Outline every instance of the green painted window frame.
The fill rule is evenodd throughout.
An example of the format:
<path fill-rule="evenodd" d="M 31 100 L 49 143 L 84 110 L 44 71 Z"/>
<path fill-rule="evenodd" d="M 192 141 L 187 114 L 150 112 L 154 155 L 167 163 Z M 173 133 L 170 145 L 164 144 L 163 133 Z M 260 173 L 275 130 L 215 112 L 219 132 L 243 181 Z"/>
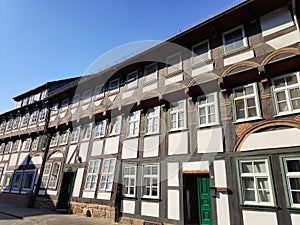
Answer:
<path fill-rule="evenodd" d="M 277 207 L 277 203 L 274 186 L 273 176 L 271 168 L 270 157 L 266 156 L 256 156 L 252 157 L 251 156 L 247 157 L 237 157 L 236 160 L 236 165 L 238 182 L 239 196 L 240 206 L 259 207 L 275 208 Z M 240 161 L 254 161 L 257 160 L 266 160 L 269 174 L 271 188 L 270 186 L 271 196 L 271 197 L 273 201 L 272 204 L 266 204 L 262 203 L 258 204 L 252 203 L 254 204 L 245 204 L 244 201 L 242 187 L 241 176 L 240 165 Z"/>
<path fill-rule="evenodd" d="M 286 202 L 286 207 L 290 209 L 299 210 L 300 210 L 300 204 L 296 207 L 292 206 L 291 203 L 290 195 L 289 193 L 287 180 L 285 167 L 284 162 L 284 160 L 288 158 L 292 159 L 295 158 L 299 158 L 300 160 L 300 154 L 284 154 L 286 155 L 281 155 L 279 156 L 280 162 L 280 168 L 282 176 L 282 178 L 284 182 L 284 190 Z"/>

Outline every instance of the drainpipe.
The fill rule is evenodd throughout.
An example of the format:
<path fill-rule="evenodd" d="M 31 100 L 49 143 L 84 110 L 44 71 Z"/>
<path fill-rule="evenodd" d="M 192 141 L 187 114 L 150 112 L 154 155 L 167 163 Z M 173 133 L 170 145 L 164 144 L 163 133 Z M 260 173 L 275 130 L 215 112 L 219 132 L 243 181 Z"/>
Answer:
<path fill-rule="evenodd" d="M 48 106 L 49 102 L 44 100 L 43 105 L 45 105 L 47 109 L 46 119 L 45 117 L 45 123 L 44 127 L 43 136 L 46 136 L 46 141 L 44 153 L 39 175 L 37 185 L 36 184 L 35 190 L 33 194 L 33 200 L 32 202 L 34 207 L 36 199 L 36 198 L 38 195 L 40 188 L 41 182 L 42 184 L 42 179 L 48 154 L 49 150 L 50 142 L 51 140 L 48 127 L 49 126 L 51 109 L 49 105 Z"/>

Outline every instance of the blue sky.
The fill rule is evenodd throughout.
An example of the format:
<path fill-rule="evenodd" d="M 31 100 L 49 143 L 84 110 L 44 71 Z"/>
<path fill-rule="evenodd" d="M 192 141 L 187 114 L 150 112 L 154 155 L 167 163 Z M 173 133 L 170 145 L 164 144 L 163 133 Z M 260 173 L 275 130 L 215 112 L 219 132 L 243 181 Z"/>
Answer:
<path fill-rule="evenodd" d="M 235 1 L 233 0 L 189 0 L 185 1 L 173 0 L 153 0 L 149 1 L 143 0 L 72 0 L 0 0 L 0 76 L 1 80 L 0 99 L 0 113 L 7 111 L 15 107 L 12 97 L 29 90 L 48 81 L 62 79 L 82 75 L 91 63 L 101 55 L 121 45 L 133 42 L 147 40 L 163 40 L 173 36 L 203 18 L 222 9 Z"/>

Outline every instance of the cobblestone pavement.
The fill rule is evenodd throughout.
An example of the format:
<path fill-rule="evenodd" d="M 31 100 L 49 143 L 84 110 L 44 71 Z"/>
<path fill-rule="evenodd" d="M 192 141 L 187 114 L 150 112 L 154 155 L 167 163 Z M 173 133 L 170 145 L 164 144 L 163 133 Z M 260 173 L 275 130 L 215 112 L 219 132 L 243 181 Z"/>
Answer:
<path fill-rule="evenodd" d="M 117 223 L 110 222 L 103 220 L 92 218 L 90 218 L 67 214 L 63 214 L 32 208 L 25 208 L 13 205 L 0 203 L 0 225 L 97 225 L 112 225 Z"/>

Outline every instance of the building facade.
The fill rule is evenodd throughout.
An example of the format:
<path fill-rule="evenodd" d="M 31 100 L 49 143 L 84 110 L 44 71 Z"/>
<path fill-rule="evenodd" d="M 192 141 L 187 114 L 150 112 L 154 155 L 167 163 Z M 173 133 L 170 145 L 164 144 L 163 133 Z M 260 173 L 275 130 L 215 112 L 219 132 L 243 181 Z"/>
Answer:
<path fill-rule="evenodd" d="M 132 224 L 234 224 L 295 225 L 300 223 L 300 62 L 299 2 L 284 0 L 266 1 L 250 0 L 245 1 L 156 46 L 96 74 L 55 83 L 45 98 L 32 97 L 36 102 L 26 103 L 28 97 L 38 93 L 46 87 L 35 89 L 16 98 L 17 108 L 2 115 L 0 135 L 1 145 L 1 178 L 2 192 L 0 199 L 8 201 L 10 197 L 17 195 L 24 196 L 25 200 L 32 199 L 35 206 Z M 50 111 L 43 116 L 43 106 Z M 34 109 L 38 104 L 40 110 L 38 114 Z"/>

